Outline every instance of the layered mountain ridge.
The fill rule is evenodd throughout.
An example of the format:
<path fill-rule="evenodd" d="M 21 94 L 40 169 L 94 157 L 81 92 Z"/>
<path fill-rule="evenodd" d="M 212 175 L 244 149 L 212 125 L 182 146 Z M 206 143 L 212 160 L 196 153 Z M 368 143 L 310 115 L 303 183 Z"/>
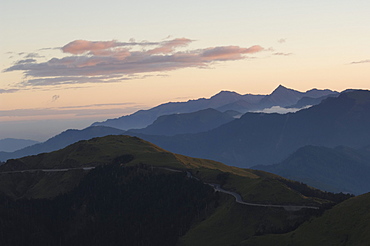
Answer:
<path fill-rule="evenodd" d="M 196 157 L 212 159 L 231 165 L 242 167 L 250 167 L 256 165 L 274 164 L 282 160 L 299 148 L 308 145 L 315 145 L 331 147 L 342 145 L 355 148 L 359 148 L 370 144 L 370 131 L 368 127 L 370 123 L 370 91 L 360 90 L 344 93 L 337 97 L 329 97 L 319 104 L 310 108 L 299 111 L 295 113 L 281 114 L 247 113 L 240 118 L 232 121 L 210 131 L 196 134 L 178 135 L 169 137 L 161 136 L 137 135 L 162 147 L 174 152 Z"/>
<path fill-rule="evenodd" d="M 99 125 L 112 127 L 124 130 L 135 128 L 143 128 L 154 122 L 159 116 L 171 114 L 188 113 L 210 108 L 216 109 L 223 112 L 227 110 L 235 110 L 243 113 L 255 110 L 260 110 L 274 106 L 279 106 L 283 107 L 290 106 L 297 103 L 301 98 L 306 97 L 315 98 L 327 95 L 336 95 L 339 93 L 334 91 L 313 89 L 305 92 L 300 92 L 280 85 L 269 95 L 258 95 L 248 94 L 242 95 L 235 92 L 226 91 L 222 91 L 208 99 L 203 98 L 195 100 L 190 100 L 186 102 L 171 102 L 163 104 L 147 110 L 141 110 L 129 115 L 124 116 L 114 119 L 109 119 L 103 122 L 97 122 L 92 125 L 95 126 Z"/>
<path fill-rule="evenodd" d="M 11 158 L 16 158 L 51 151 L 57 150 L 75 142 L 101 136 L 123 134 L 122 129 L 136 129 L 132 132 L 139 132 L 152 135 L 158 134 L 169 135 L 195 133 L 213 129 L 232 120 L 228 115 L 236 118 L 248 111 L 264 108 L 258 105 L 262 99 L 270 96 L 276 98 L 276 95 L 289 94 L 300 95 L 304 97 L 308 95 L 316 97 L 324 94 L 327 95 L 335 96 L 339 93 L 329 90 L 321 90 L 313 89 L 306 92 L 299 92 L 280 85 L 271 95 L 257 95 L 249 94 L 241 95 L 235 92 L 227 91 L 222 91 L 208 99 L 202 98 L 185 102 L 174 102 L 165 103 L 148 110 L 140 110 L 133 114 L 114 119 L 109 119 L 103 123 L 95 122 L 92 126 L 82 130 L 68 130 L 51 138 L 45 142 L 34 145 L 12 152 L 8 152 L 0 151 L 0 161 L 4 161 Z M 174 117 L 178 118 L 177 123 L 171 121 Z M 211 109 L 215 109 L 221 113 L 212 112 Z M 159 121 L 155 122 L 160 116 L 164 116 Z M 190 113 L 191 117 L 182 114 Z M 284 101 L 290 95 L 286 95 Z M 281 101 L 278 105 L 284 105 Z M 314 102 L 318 103 L 321 101 L 317 100 Z M 279 103 L 279 99 L 274 100 Z M 171 116 L 166 115 L 176 114 Z M 303 107 L 308 105 L 301 105 Z"/>

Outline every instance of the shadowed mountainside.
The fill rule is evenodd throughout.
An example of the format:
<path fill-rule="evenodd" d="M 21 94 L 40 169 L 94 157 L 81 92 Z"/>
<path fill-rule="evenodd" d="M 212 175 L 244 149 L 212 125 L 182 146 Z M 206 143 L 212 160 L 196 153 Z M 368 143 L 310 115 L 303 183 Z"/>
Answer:
<path fill-rule="evenodd" d="M 33 145 L 38 143 L 38 142 L 33 140 L 19 139 L 8 138 L 4 139 L 1 139 L 0 142 L 0 151 L 7 152 L 13 152 L 20 149 Z"/>
<path fill-rule="evenodd" d="M 195 133 L 207 131 L 218 127 L 223 124 L 227 123 L 235 119 L 226 112 L 222 113 L 214 109 L 209 108 L 209 109 L 202 110 L 191 113 L 176 114 L 168 115 L 161 116 L 150 125 L 148 127 L 141 129 L 135 129 L 129 130 L 130 132 L 147 134 L 154 135 L 162 135 L 169 136 L 179 134 L 191 133 Z"/>
<path fill-rule="evenodd" d="M 168 137 L 162 136 L 152 136 L 141 134 L 136 135 L 173 152 L 196 157 L 216 160 L 231 165 L 242 167 L 250 167 L 256 165 L 273 164 L 283 160 L 299 148 L 308 145 L 313 145 L 331 147 L 342 145 L 357 148 L 370 145 L 370 91 L 359 90 L 341 94 L 335 98 L 329 97 L 318 105 L 294 113 L 280 114 L 246 113 L 240 118 L 207 132 L 195 134 L 187 134 Z"/>
<path fill-rule="evenodd" d="M 103 122 L 97 122 L 92 125 L 94 126 L 101 125 L 108 126 L 124 130 L 144 128 L 153 123 L 159 116 L 172 114 L 187 113 L 195 112 L 201 110 L 205 109 L 210 108 L 216 109 L 227 104 L 228 104 L 242 100 L 246 101 L 252 104 L 258 103 L 261 98 L 263 98 L 263 95 L 253 95 L 251 94 L 241 95 L 235 92 L 226 91 L 222 91 L 208 99 L 202 98 L 194 100 L 190 100 L 186 102 L 168 102 L 147 110 L 140 110 L 130 115 L 124 116 L 114 119 L 109 119 Z"/>
<path fill-rule="evenodd" d="M 320 189 L 335 192 L 347 192 L 355 194 L 362 194 L 370 191 L 370 183 L 369 179 L 370 171 L 370 151 L 363 149 L 357 150 L 344 146 L 333 148 L 314 146 L 306 146 L 299 149 L 283 161 L 277 164 L 264 166 L 264 165 L 252 167 L 253 168 L 273 173 L 290 179 L 299 181 Z"/>
<path fill-rule="evenodd" d="M 283 203 L 318 203 L 313 199 L 308 199 L 300 193 L 287 188 L 281 177 L 264 172 L 231 167 L 215 161 L 200 159 L 174 154 L 138 138 L 121 135 L 90 139 L 78 142 L 58 151 L 20 158 L 8 160 L 4 165 L 0 166 L 1 177 L 0 182 L 0 188 L 2 192 L 12 197 L 42 197 L 55 196 L 61 189 L 66 191 L 73 186 L 60 180 L 67 180 L 66 175 L 70 172 L 56 172 L 55 177 L 51 179 L 45 172 L 19 172 L 23 170 L 62 169 L 71 169 L 72 173 L 83 170 L 76 170 L 77 168 L 94 167 L 111 163 L 112 161 L 121 162 L 131 166 L 140 164 L 184 170 L 190 170 L 197 178 L 209 183 L 219 183 L 217 176 L 222 173 L 228 173 L 223 182 L 223 188 L 238 191 L 246 201 Z M 26 185 L 22 182 L 15 181 L 20 179 L 32 181 L 32 184 Z M 59 178 L 60 183 L 57 187 L 53 185 L 48 185 L 47 182 L 57 183 Z M 76 185 L 78 178 L 71 178 Z M 66 188 L 62 189 L 63 185 L 70 185 Z M 253 190 L 249 185 L 254 186 Z"/>
<path fill-rule="evenodd" d="M 225 189 L 239 193 L 245 201 L 263 204 L 279 204 L 312 205 L 327 208 L 349 197 L 345 195 L 328 193 L 299 184 L 266 172 L 231 167 L 215 161 L 193 158 L 169 152 L 139 138 L 120 135 L 80 141 L 61 150 L 9 161 L 0 167 L 0 214 L 2 219 L 0 225 L 0 243 L 6 245 L 22 245 L 31 241 L 40 245 L 85 245 L 109 243 L 110 245 L 121 244 L 138 245 L 142 244 L 179 245 L 218 245 L 236 244 L 252 236 L 278 232 L 289 232 L 313 216 L 321 214 L 322 210 L 306 209 L 291 211 L 274 207 L 258 207 L 236 203 L 232 196 L 216 192 L 206 183 L 217 183 Z M 89 171 L 83 171 L 80 167 L 97 167 Z"/>

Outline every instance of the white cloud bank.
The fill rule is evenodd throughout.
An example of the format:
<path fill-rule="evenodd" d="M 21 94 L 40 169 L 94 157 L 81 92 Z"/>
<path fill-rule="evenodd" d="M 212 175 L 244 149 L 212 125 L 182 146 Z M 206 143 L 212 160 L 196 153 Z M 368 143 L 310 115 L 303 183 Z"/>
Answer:
<path fill-rule="evenodd" d="M 259 111 L 255 111 L 253 112 L 266 113 L 276 113 L 280 114 L 293 113 L 298 111 L 304 109 L 311 107 L 313 105 L 309 105 L 302 108 L 286 108 L 278 106 L 274 106 L 270 108 L 267 108 Z"/>

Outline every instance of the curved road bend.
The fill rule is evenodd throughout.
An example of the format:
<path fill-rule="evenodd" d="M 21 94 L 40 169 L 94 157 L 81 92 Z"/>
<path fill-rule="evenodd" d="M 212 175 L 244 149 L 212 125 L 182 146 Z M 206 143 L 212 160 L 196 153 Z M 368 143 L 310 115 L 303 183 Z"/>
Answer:
<path fill-rule="evenodd" d="M 218 184 L 204 183 L 211 186 L 214 188 L 215 192 L 216 191 L 231 195 L 235 197 L 237 203 L 245 205 L 263 207 L 270 207 L 283 208 L 288 211 L 297 211 L 303 209 L 319 209 L 319 207 L 309 206 L 286 205 L 266 204 L 251 203 L 245 202 L 242 199 L 241 195 L 237 193 L 225 190 Z M 91 170 L 95 168 L 96 167 L 85 167 L 81 168 L 76 168 L 54 169 L 39 169 L 15 171 L 0 172 L 0 174 L 18 173 L 31 172 L 35 172 L 39 171 L 46 172 L 65 172 L 71 170 L 77 170 L 81 169 L 85 171 Z M 155 167 L 162 169 L 174 172 L 183 172 L 180 170 L 162 167 Z M 186 171 L 187 177 L 190 178 L 194 179 L 199 180 L 199 179 L 195 177 L 188 171 Z"/>
<path fill-rule="evenodd" d="M 215 184 L 205 183 L 213 187 L 215 191 L 217 191 L 231 195 L 235 197 L 237 203 L 251 206 L 268 207 L 283 208 L 288 211 L 297 211 L 303 209 L 319 209 L 319 207 L 309 206 L 288 205 L 284 205 L 268 204 L 261 204 L 244 202 L 240 194 L 222 189 L 220 185 L 219 184 Z"/>
<path fill-rule="evenodd" d="M 231 195 L 235 197 L 237 203 L 250 206 L 267 207 L 283 208 L 287 211 L 298 211 L 302 209 L 319 209 L 319 207 L 311 206 L 288 205 L 270 204 L 264 204 L 252 203 L 244 202 L 240 194 L 239 194 L 235 192 L 228 191 L 223 189 L 219 184 L 205 183 L 206 184 L 212 186 L 214 189 L 216 191 Z M 169 168 L 165 168 L 157 167 L 159 168 L 174 172 L 182 172 L 179 170 Z M 199 179 L 195 177 L 188 171 L 186 171 L 187 177 L 195 179 L 199 181 Z"/>

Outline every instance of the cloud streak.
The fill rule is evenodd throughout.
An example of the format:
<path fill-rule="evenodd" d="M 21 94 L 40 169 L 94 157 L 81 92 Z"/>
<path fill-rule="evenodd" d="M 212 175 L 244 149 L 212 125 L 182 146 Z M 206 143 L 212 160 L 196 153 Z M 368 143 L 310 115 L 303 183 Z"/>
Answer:
<path fill-rule="evenodd" d="M 202 49 L 183 49 L 194 41 L 187 38 L 177 38 L 175 39 L 158 42 L 136 42 L 132 40 L 129 42 L 119 42 L 115 40 L 109 41 L 96 41 L 76 40 L 69 43 L 60 48 L 66 56 L 59 58 L 54 57 L 45 62 L 38 62 L 34 59 L 27 59 L 18 61 L 12 66 L 5 69 L 4 72 L 18 71 L 22 71 L 28 80 L 21 83 L 21 86 L 38 86 L 68 84 L 116 82 L 123 80 L 132 79 L 139 74 L 145 73 L 162 72 L 192 67 L 205 68 L 217 62 L 239 60 L 248 58 L 250 55 L 265 51 L 263 47 L 256 45 L 250 47 L 228 46 L 224 46 L 210 47 Z"/>
<path fill-rule="evenodd" d="M 291 53 L 286 53 L 280 52 L 276 52 L 271 55 L 282 56 L 289 56 L 293 54 Z"/>
<path fill-rule="evenodd" d="M 126 113 L 130 113 L 139 109 L 144 105 L 133 103 L 112 103 L 110 104 L 97 104 L 77 106 L 62 107 L 42 108 L 19 109 L 7 110 L 0 110 L 1 119 L 2 118 L 16 119 L 20 117 L 28 118 L 39 118 L 43 116 L 57 115 L 62 116 L 72 117 L 95 115 L 113 115 L 120 116 Z M 119 106 L 124 106 L 123 108 Z"/>
<path fill-rule="evenodd" d="M 368 60 L 364 60 L 352 62 L 349 64 L 357 64 L 370 63 L 370 59 L 366 59 Z"/>
<path fill-rule="evenodd" d="M 18 89 L 0 89 L 0 94 L 10 93 L 14 93 L 20 90 Z"/>

